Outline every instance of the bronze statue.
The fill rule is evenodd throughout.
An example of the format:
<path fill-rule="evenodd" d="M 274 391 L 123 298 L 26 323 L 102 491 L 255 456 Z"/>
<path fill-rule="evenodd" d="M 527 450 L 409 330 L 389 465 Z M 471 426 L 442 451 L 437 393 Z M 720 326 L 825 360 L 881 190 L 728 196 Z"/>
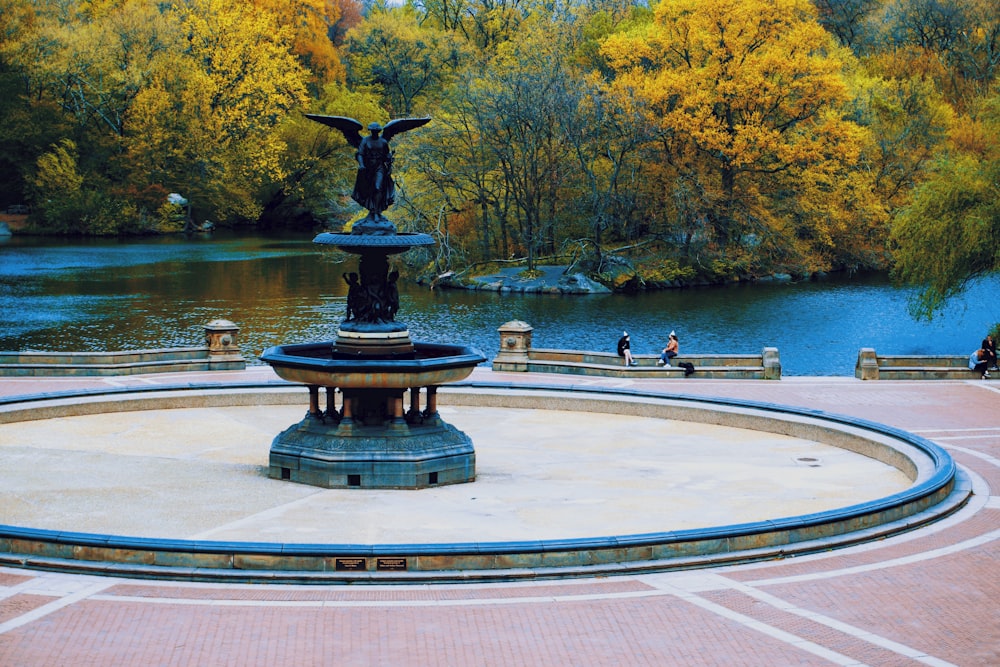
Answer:
<path fill-rule="evenodd" d="M 374 122 L 368 125 L 370 135 L 363 138 L 360 133 L 364 126 L 354 118 L 306 114 L 307 118 L 337 129 L 356 150 L 358 169 L 351 198 L 369 211 L 365 220 L 355 224 L 355 233 L 379 234 L 395 234 L 395 227 L 381 214 L 394 203 L 395 195 L 392 173 L 393 154 L 389 142 L 393 136 L 428 123 L 430 118 L 404 118 L 392 120 L 383 127 Z"/>

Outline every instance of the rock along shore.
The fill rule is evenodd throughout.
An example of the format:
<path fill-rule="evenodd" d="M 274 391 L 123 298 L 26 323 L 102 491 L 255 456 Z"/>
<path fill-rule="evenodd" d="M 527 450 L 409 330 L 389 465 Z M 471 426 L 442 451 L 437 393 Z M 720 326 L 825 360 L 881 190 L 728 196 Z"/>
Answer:
<path fill-rule="evenodd" d="M 464 278 L 460 281 L 453 280 L 447 275 L 437 278 L 431 287 L 440 288 L 491 291 L 503 293 L 572 294 L 608 294 L 612 291 L 605 286 L 590 279 L 582 272 L 566 273 L 566 266 L 539 266 L 535 268 L 540 275 L 530 278 L 524 277 L 525 267 L 514 267 L 501 269 L 490 274 Z"/>

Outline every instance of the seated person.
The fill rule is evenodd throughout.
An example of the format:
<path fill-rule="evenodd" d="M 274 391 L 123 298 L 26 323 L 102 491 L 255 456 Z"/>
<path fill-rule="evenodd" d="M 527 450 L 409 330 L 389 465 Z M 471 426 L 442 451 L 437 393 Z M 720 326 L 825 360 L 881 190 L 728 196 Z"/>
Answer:
<path fill-rule="evenodd" d="M 670 331 L 668 343 L 661 355 L 659 363 L 670 366 L 670 360 L 679 355 L 679 340 L 674 331 Z M 685 378 L 691 375 L 695 372 L 693 364 L 689 362 L 679 362 L 678 366 L 684 369 Z"/>
<path fill-rule="evenodd" d="M 671 331 L 668 338 L 668 342 L 661 354 L 657 365 L 670 365 L 670 359 L 676 357 L 679 351 L 679 342 L 675 332 Z"/>
<path fill-rule="evenodd" d="M 624 357 L 625 365 L 630 366 L 634 366 L 638 364 L 633 360 L 630 348 L 630 338 L 628 332 L 624 331 L 622 336 L 617 343 L 617 351 L 618 355 Z"/>
<path fill-rule="evenodd" d="M 987 334 L 981 344 L 981 348 L 986 351 L 988 358 L 988 370 L 997 370 L 997 364 L 998 362 L 995 342 L 991 334 Z"/>
<path fill-rule="evenodd" d="M 989 361 L 989 354 L 985 349 L 981 348 L 970 355 L 969 365 L 969 369 L 977 373 L 981 373 L 981 378 L 985 380 L 990 378 L 988 369 Z"/>

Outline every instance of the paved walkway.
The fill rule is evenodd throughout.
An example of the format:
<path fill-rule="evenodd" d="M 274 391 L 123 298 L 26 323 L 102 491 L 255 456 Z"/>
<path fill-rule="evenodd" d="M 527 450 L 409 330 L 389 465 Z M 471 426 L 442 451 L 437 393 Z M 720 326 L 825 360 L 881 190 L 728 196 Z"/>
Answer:
<path fill-rule="evenodd" d="M 498 374 L 478 368 L 472 379 L 653 388 L 667 392 L 740 398 L 802 406 L 866 418 L 915 431 L 945 447 L 974 480 L 976 494 L 964 510 L 932 526 L 878 543 L 782 561 L 686 572 L 509 584 L 329 587 L 228 585 L 135 581 L 0 568 L 0 665 L 296 665 L 999 665 L 1000 657 L 1000 387 L 986 382 L 862 382 L 849 378 L 787 378 L 778 382 L 687 380 L 614 380 L 546 375 Z M 271 378 L 270 369 L 254 368 L 242 373 L 74 379 L 0 379 L 0 395 L 28 394 L 100 386 L 137 386 L 226 379 L 253 381 Z"/>

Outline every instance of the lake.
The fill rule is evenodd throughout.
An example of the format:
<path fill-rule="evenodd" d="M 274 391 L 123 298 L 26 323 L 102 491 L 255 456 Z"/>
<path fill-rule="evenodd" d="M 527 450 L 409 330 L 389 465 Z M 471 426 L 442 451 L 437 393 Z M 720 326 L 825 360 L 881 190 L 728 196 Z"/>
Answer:
<path fill-rule="evenodd" d="M 0 350 L 101 351 L 200 345 L 204 324 L 215 318 L 229 319 L 239 325 L 242 351 L 250 363 L 260 363 L 255 356 L 271 345 L 333 339 L 347 304 L 342 272 L 357 269 L 354 257 L 340 264 L 336 253 L 312 243 L 312 235 L 241 236 L 219 232 L 204 238 L 162 237 L 134 240 L 58 239 L 16 236 L 0 242 Z M 970 354 L 1000 315 L 1000 277 L 979 281 L 932 322 L 914 321 L 906 308 L 913 291 L 893 287 L 884 274 L 835 275 L 820 281 L 693 288 L 632 295 L 523 295 L 430 288 L 401 282 L 398 320 L 407 324 L 414 340 L 465 343 L 491 360 L 499 350 L 498 326 L 513 319 L 533 325 L 535 347 L 613 351 L 622 330 L 629 330 L 635 353 L 658 353 L 671 330 L 677 331 L 683 353 L 759 353 L 764 346 L 778 347 L 785 375 L 852 375 L 859 348 L 872 346 L 881 354 Z"/>

